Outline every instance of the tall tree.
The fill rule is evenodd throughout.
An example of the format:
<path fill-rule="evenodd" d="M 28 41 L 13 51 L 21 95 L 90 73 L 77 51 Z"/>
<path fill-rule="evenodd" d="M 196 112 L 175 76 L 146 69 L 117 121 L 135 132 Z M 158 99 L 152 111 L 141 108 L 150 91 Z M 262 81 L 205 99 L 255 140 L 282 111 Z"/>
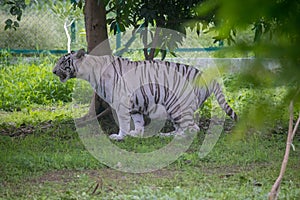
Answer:
<path fill-rule="evenodd" d="M 88 52 L 92 54 L 100 56 L 103 55 L 111 55 L 111 49 L 108 40 L 108 36 L 106 17 L 105 2 L 102 0 L 86 0 L 84 6 L 84 15 L 86 34 L 86 38 L 88 46 Z M 90 117 L 94 116 L 94 113 L 99 114 L 104 110 L 108 109 L 109 105 L 105 102 L 94 92 L 91 103 L 88 115 L 85 117 Z M 96 48 L 100 46 L 103 48 Z"/>
<path fill-rule="evenodd" d="M 105 45 L 103 49 L 96 51 L 100 55 L 104 55 L 111 54 L 111 51 L 109 43 L 104 41 L 107 41 L 108 37 L 107 31 L 107 27 L 105 3 L 103 0 L 86 0 L 84 6 L 84 15 L 86 34 L 86 38 L 88 46 L 88 52 L 93 52 L 97 53 L 93 51 L 100 43 L 105 42 Z"/>

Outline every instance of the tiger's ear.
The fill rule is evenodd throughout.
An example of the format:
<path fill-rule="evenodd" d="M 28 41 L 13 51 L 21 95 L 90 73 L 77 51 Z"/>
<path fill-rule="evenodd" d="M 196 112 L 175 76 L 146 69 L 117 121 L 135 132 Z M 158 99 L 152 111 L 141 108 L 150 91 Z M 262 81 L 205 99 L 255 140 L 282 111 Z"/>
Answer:
<path fill-rule="evenodd" d="M 84 49 L 79 49 L 81 50 L 78 50 L 76 54 L 76 58 L 79 59 L 83 57 L 86 53 Z"/>

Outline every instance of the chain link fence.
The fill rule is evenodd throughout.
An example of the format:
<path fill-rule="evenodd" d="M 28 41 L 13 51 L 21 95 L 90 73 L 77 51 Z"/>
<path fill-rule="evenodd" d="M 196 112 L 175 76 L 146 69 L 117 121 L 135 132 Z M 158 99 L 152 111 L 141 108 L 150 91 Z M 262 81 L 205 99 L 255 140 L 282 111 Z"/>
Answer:
<path fill-rule="evenodd" d="M 20 27 L 17 28 L 17 30 L 12 29 L 4 30 L 5 22 L 8 18 L 12 18 L 9 12 L 9 7 L 4 7 L 0 8 L 0 49 L 5 49 L 25 51 L 34 50 L 44 50 L 48 51 L 55 50 L 67 50 L 67 37 L 64 28 L 65 19 L 56 14 L 51 8 L 51 3 L 42 5 L 36 2 L 26 7 L 23 13 L 22 18 L 20 22 Z M 83 14 L 81 13 L 82 16 L 77 17 L 81 20 L 76 20 L 72 26 L 68 27 L 68 31 L 72 38 L 72 42 L 71 47 L 75 49 L 86 47 L 84 27 Z"/>

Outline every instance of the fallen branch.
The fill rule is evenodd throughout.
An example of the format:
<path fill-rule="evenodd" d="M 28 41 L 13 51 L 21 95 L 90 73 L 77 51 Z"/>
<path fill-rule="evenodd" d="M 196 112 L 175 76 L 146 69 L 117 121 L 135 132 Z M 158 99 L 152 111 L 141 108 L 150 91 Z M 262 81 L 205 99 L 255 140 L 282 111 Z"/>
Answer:
<path fill-rule="evenodd" d="M 269 194 L 269 200 L 277 200 L 279 192 L 281 182 L 283 178 L 286 168 L 288 161 L 290 149 L 293 144 L 292 145 L 293 138 L 298 127 L 300 122 L 300 112 L 296 123 L 294 127 L 293 126 L 294 113 L 293 112 L 293 99 L 290 103 L 289 111 L 290 113 L 289 126 L 287 139 L 286 146 L 285 154 L 282 163 L 280 173 L 277 179 L 272 187 L 271 191 Z"/>
<path fill-rule="evenodd" d="M 107 108 L 99 114 L 93 117 L 90 115 L 77 119 L 79 121 L 75 124 L 78 125 L 84 125 L 82 124 L 93 120 L 96 119 L 100 118 L 105 116 L 111 112 L 111 110 L 109 107 Z"/>

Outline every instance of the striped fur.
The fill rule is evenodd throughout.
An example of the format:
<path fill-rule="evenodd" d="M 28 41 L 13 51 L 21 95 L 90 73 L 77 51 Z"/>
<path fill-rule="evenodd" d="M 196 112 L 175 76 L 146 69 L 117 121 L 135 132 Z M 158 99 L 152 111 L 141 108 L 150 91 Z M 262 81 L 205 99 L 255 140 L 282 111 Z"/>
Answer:
<path fill-rule="evenodd" d="M 70 78 L 76 77 L 88 81 L 99 96 L 108 103 L 116 111 L 120 128 L 119 133 L 110 136 L 115 139 L 122 139 L 126 134 L 135 135 L 143 132 L 144 128 L 144 122 L 143 115 L 147 115 L 151 118 L 159 117 L 156 104 L 164 107 L 168 118 L 172 120 L 177 133 L 182 133 L 187 129 L 195 131 L 200 130 L 194 120 L 194 113 L 213 92 L 222 109 L 235 121 L 238 117 L 226 101 L 223 93 L 218 82 L 214 80 L 204 86 L 197 87 L 195 82 L 202 77 L 202 72 L 192 66 L 176 63 L 160 61 L 130 61 L 119 57 L 109 56 L 94 56 L 85 54 L 83 50 L 79 50 L 77 53 L 73 52 L 60 58 L 53 71 L 60 79 L 63 82 Z M 136 129 L 130 132 L 130 122 L 132 117 Z"/>

